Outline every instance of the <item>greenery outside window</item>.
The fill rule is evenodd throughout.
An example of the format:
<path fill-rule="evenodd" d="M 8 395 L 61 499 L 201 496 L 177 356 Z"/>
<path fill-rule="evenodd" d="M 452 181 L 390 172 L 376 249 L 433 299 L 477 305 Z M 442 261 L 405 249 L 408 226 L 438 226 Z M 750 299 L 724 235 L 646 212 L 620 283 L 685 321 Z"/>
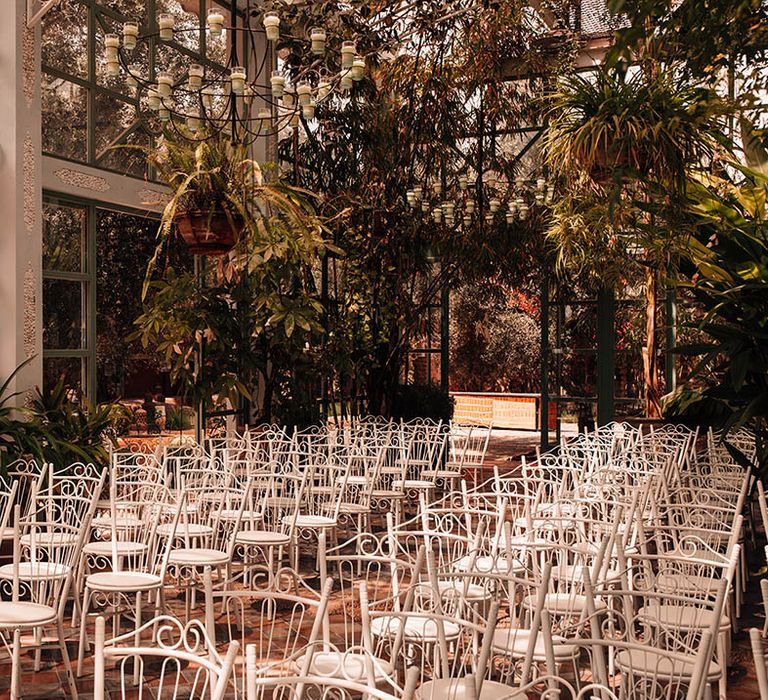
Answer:
<path fill-rule="evenodd" d="M 212 0 L 72 0 L 59 4 L 45 15 L 42 28 L 42 140 L 44 153 L 104 169 L 144 177 L 146 168 L 144 158 L 124 151 L 115 151 L 113 146 L 120 144 L 152 145 L 153 138 L 137 115 L 137 95 L 125 84 L 124 76 L 107 77 L 103 57 L 104 34 L 121 33 L 123 21 L 139 20 L 143 33 L 152 28 L 158 14 L 166 12 L 174 13 L 177 29 L 192 29 L 177 33 L 173 41 L 163 42 L 153 37 L 142 51 L 141 42 L 135 53 L 135 63 L 145 75 L 152 76 L 160 69 L 170 70 L 178 80 L 183 79 L 188 64 L 198 63 L 214 70 L 222 70 L 228 55 L 227 37 L 206 43 L 205 19 Z M 150 127 L 156 132 L 156 123 Z"/>
<path fill-rule="evenodd" d="M 88 220 L 90 213 L 88 207 L 56 199 L 46 198 L 43 209 L 43 347 L 44 385 L 51 386 L 62 376 L 71 388 L 90 394 L 93 389 L 89 381 L 89 369 L 92 365 L 93 345 L 90 341 L 94 286 L 92 257 L 87 254 L 90 243 Z"/>

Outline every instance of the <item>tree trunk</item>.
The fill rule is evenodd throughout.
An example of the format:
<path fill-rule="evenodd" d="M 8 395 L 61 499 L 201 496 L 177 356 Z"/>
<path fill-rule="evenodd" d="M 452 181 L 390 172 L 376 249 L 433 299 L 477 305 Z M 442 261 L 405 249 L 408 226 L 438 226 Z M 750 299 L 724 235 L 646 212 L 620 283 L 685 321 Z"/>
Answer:
<path fill-rule="evenodd" d="M 658 318 L 658 273 L 653 267 L 646 267 L 646 344 L 643 350 L 643 357 L 645 400 L 645 413 L 648 418 L 661 418 L 661 393 L 658 363 L 658 340 L 657 336 Z"/>

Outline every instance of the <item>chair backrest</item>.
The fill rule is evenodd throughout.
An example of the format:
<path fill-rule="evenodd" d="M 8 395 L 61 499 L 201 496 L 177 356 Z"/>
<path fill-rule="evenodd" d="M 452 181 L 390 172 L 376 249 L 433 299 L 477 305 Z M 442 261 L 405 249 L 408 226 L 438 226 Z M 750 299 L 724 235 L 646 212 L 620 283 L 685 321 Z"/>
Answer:
<path fill-rule="evenodd" d="M 319 593 L 303 584 L 299 576 L 284 570 L 270 580 L 271 585 L 263 589 L 240 589 L 214 590 L 210 567 L 204 571 L 205 598 L 205 624 L 209 638 L 214 638 L 217 626 L 224 628 L 225 637 L 230 640 L 238 640 L 241 645 L 248 642 L 256 647 L 258 674 L 264 676 L 285 675 L 299 669 L 304 673 L 309 672 L 314 651 L 327 644 L 329 627 L 328 604 L 334 581 L 328 577 Z"/>
<path fill-rule="evenodd" d="M 323 698 L 337 700 L 355 700 L 360 697 L 372 700 L 412 700 L 418 680 L 418 669 L 412 666 L 406 674 L 405 687 L 401 689 L 389 687 L 385 690 L 376 686 L 375 680 L 369 679 L 366 684 L 355 680 L 324 675 L 289 675 L 271 678 L 258 675 L 257 653 L 253 644 L 246 647 L 246 663 L 247 683 L 246 700 L 261 700 L 265 698 L 280 698 L 280 700 L 300 700 L 304 698 Z M 370 658 L 370 674 L 375 674 L 375 660 Z"/>
<path fill-rule="evenodd" d="M 48 606 L 62 614 L 96 506 L 97 501 L 106 480 L 107 470 L 103 469 L 95 486 L 86 478 L 80 480 L 70 479 L 56 480 L 49 474 L 49 484 L 38 493 L 38 481 L 33 484 L 29 508 L 22 517 L 20 505 L 15 506 L 13 542 L 13 564 L 11 597 L 15 602 L 22 597 L 35 603 Z"/>
<path fill-rule="evenodd" d="M 17 485 L 16 497 L 16 501 L 21 507 L 21 513 L 24 514 L 29 506 L 33 484 L 42 478 L 47 478 L 48 470 L 47 465 L 32 460 L 18 459 L 8 465 L 6 472 L 10 481 Z"/>
<path fill-rule="evenodd" d="M 160 616 L 148 621 L 135 631 L 107 640 L 105 630 L 105 619 L 100 616 L 96 621 L 94 664 L 94 699 L 101 700 L 106 698 L 105 668 L 108 662 L 116 663 L 118 678 L 117 686 L 109 691 L 109 698 L 119 697 L 126 700 L 151 690 L 155 698 L 177 698 L 180 688 L 186 688 L 183 697 L 190 699 L 222 700 L 228 688 L 233 667 L 240 647 L 237 641 L 231 641 L 223 657 L 218 653 L 201 622 L 194 620 L 185 625 L 174 617 Z M 146 645 L 137 645 L 136 640 L 150 631 L 152 640 Z M 154 669 L 160 665 L 159 675 Z"/>

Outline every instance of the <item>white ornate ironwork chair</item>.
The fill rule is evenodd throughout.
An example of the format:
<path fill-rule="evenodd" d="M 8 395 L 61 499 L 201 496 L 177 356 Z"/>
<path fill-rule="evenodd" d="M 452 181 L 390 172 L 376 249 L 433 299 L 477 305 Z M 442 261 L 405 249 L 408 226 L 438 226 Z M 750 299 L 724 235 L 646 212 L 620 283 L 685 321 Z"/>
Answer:
<path fill-rule="evenodd" d="M 160 616 L 148 621 L 135 631 L 110 639 L 106 638 L 104 617 L 96 620 L 94 664 L 94 699 L 99 700 L 118 697 L 125 700 L 150 693 L 159 700 L 170 698 L 177 700 L 223 700 L 229 688 L 232 671 L 239 649 L 238 641 L 232 641 L 222 657 L 208 638 L 203 623 L 194 620 L 184 624 L 171 616 Z M 106 666 L 115 664 L 118 679 L 116 688 L 110 688 L 107 695 Z M 141 643 L 141 635 L 151 631 L 151 644 Z"/>

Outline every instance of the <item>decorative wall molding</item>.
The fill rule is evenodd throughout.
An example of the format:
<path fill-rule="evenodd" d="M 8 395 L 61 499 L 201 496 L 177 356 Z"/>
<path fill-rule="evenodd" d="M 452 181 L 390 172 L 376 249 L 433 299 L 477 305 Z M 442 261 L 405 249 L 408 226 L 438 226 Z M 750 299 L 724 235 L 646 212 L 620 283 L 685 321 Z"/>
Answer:
<path fill-rule="evenodd" d="M 22 80 L 22 87 L 27 106 L 29 109 L 35 97 L 38 81 L 38 70 L 35 40 L 35 29 L 27 27 L 26 16 L 25 12 L 25 19 L 23 27 L 21 40 Z"/>
<path fill-rule="evenodd" d="M 154 183 L 145 179 L 96 168 L 83 164 L 78 164 L 43 154 L 39 160 L 39 180 L 45 193 L 66 195 L 84 198 L 107 205 L 126 207 L 150 214 L 161 214 L 168 199 L 169 190 L 159 183 Z"/>
<path fill-rule="evenodd" d="M 54 171 L 54 174 L 62 183 L 79 188 L 101 193 L 106 192 L 110 190 L 110 184 L 105 178 L 70 168 L 60 168 Z"/>
<path fill-rule="evenodd" d="M 31 261 L 30 261 L 24 274 L 23 289 L 23 345 L 25 358 L 30 358 L 35 354 L 37 346 L 37 283 L 35 273 Z"/>
<path fill-rule="evenodd" d="M 171 195 L 167 192 L 155 189 L 145 188 L 138 191 L 138 196 L 140 197 L 143 204 L 151 205 L 155 206 L 167 204 L 171 199 Z"/>
<path fill-rule="evenodd" d="M 23 218 L 25 227 L 28 234 L 31 235 L 35 228 L 37 221 L 37 155 L 34 141 L 30 132 L 26 132 L 23 146 L 22 167 L 23 189 Z"/>

